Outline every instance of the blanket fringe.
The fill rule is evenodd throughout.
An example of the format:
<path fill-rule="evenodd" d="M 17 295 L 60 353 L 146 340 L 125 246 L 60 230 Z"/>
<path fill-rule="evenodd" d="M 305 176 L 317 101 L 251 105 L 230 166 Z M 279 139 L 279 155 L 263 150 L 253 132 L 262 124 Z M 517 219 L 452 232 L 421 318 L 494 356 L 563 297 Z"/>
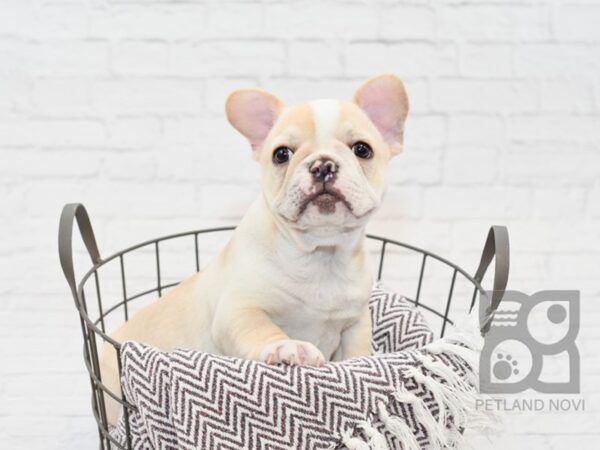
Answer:
<path fill-rule="evenodd" d="M 358 425 L 364 432 L 369 439 L 368 444 L 369 448 L 373 450 L 388 450 L 387 442 L 386 437 L 382 434 L 375 428 L 374 428 L 370 422 L 363 422 Z"/>
<path fill-rule="evenodd" d="M 387 406 L 382 400 L 378 405 L 378 416 L 388 431 L 394 435 L 402 444 L 404 450 L 419 450 L 420 447 L 416 438 L 410 426 L 399 416 L 389 414 L 387 410 Z"/>
<path fill-rule="evenodd" d="M 472 373 L 477 374 L 479 361 L 478 358 L 483 345 L 483 338 L 470 334 L 457 332 L 451 336 L 439 339 L 425 346 L 424 349 L 434 354 L 449 353 L 457 355 L 465 361 L 472 369 Z"/>
<path fill-rule="evenodd" d="M 370 450 L 368 443 L 359 437 L 353 437 L 353 429 L 349 429 L 342 431 L 341 436 L 342 443 L 346 446 L 347 449 L 352 450 Z"/>
<path fill-rule="evenodd" d="M 355 429 L 348 429 L 342 433 L 342 442 L 349 450 L 382 450 L 388 448 L 385 434 L 392 435 L 402 443 L 403 450 L 417 450 L 421 448 L 416 434 L 421 430 L 425 432 L 429 447 L 434 448 L 453 448 L 463 444 L 465 427 L 490 430 L 499 419 L 495 415 L 477 408 L 477 400 L 485 397 L 478 392 L 478 358 L 477 343 L 465 336 L 455 336 L 439 340 L 425 347 L 429 354 L 415 353 L 415 361 L 419 364 L 406 368 L 403 372 L 404 376 L 423 386 L 433 398 L 438 410 L 437 418 L 433 415 L 421 398 L 409 391 L 404 383 L 390 395 L 388 401 L 379 401 L 376 405 L 377 428 L 369 421 L 360 422 L 356 427 L 362 430 L 361 437 L 356 435 Z M 470 366 L 465 373 L 460 373 L 434 356 L 442 353 L 457 355 Z M 416 424 L 416 430 L 402 417 L 391 412 L 389 407 L 392 402 L 409 406 L 412 410 Z"/>
<path fill-rule="evenodd" d="M 401 385 L 399 389 L 393 396 L 398 402 L 407 404 L 411 406 L 416 422 L 422 426 L 432 442 L 432 446 L 442 447 L 445 441 L 444 433 L 445 429 L 443 425 L 440 425 L 432 413 L 427 407 L 423 401 L 415 395 L 409 392 L 404 385 Z"/>

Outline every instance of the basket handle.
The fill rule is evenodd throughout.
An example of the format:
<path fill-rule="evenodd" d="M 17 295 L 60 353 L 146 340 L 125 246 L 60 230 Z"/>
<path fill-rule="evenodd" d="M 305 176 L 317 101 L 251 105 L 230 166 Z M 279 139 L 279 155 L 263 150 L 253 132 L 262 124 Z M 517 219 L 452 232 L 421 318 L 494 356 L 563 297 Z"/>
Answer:
<path fill-rule="evenodd" d="M 508 280 L 510 261 L 510 251 L 508 230 L 505 226 L 495 225 L 490 228 L 482 253 L 481 260 L 473 278 L 481 285 L 484 276 L 493 258 L 495 258 L 495 262 L 492 297 L 488 307 L 481 324 L 481 331 L 484 335 L 489 329 L 494 312 L 496 311 L 504 295 Z M 472 311 L 475 301 L 475 296 L 470 307 Z"/>
<path fill-rule="evenodd" d="M 81 236 L 93 263 L 97 265 L 101 260 L 94 234 L 88 214 L 84 206 L 78 202 L 64 205 L 60 219 L 58 238 L 58 247 L 61 266 L 67 282 L 72 292 L 74 298 L 77 303 L 77 290 L 73 262 L 72 242 L 73 234 L 73 224 L 76 218 Z"/>

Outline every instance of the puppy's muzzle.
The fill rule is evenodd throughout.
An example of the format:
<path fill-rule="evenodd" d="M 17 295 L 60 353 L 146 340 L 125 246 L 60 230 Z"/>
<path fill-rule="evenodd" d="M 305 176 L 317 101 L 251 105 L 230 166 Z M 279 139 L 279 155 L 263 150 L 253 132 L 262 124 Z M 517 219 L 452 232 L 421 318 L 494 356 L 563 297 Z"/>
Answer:
<path fill-rule="evenodd" d="M 312 175 L 315 182 L 328 182 L 333 181 L 337 174 L 339 167 L 336 162 L 329 158 L 322 158 L 313 162 L 310 166 L 309 170 Z"/>

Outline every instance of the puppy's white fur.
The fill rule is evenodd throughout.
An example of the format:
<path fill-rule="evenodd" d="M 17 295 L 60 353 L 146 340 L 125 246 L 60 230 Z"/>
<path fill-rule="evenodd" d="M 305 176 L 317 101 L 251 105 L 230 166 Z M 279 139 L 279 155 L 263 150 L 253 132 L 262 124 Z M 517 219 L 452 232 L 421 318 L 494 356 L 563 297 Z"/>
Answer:
<path fill-rule="evenodd" d="M 236 91 L 227 100 L 227 114 L 232 125 L 248 138 L 253 149 L 253 156 L 261 165 L 262 194 L 251 206 L 220 255 L 203 271 L 185 280 L 173 290 L 134 316 L 112 335 L 117 341 L 132 340 L 141 341 L 167 351 L 180 347 L 277 363 L 321 365 L 328 360 L 337 360 L 369 354 L 371 341 L 368 302 L 373 279 L 364 246 L 364 226 L 380 203 L 386 186 L 386 170 L 389 159 L 401 150 L 404 122 L 409 107 L 403 83 L 392 74 L 369 79 L 359 88 L 352 103 L 329 100 L 318 100 L 288 108 L 278 99 L 267 92 L 255 89 Z M 102 378 L 110 390 L 120 392 L 115 350 L 108 344 L 101 355 Z M 359 141 L 368 143 L 373 150 L 373 158 L 359 159 L 352 151 L 353 144 Z M 282 146 L 292 148 L 293 154 L 288 162 L 277 164 L 273 159 L 274 150 Z M 326 162 L 335 168 L 324 183 L 311 170 Z M 119 411 L 118 404 L 105 396 L 109 421 L 114 425 Z"/>
<path fill-rule="evenodd" d="M 340 104 L 338 101 L 331 99 L 322 99 L 309 102 L 313 113 L 315 128 L 315 139 L 319 145 L 325 145 L 330 140 L 336 139 L 335 138 L 340 112 Z"/>

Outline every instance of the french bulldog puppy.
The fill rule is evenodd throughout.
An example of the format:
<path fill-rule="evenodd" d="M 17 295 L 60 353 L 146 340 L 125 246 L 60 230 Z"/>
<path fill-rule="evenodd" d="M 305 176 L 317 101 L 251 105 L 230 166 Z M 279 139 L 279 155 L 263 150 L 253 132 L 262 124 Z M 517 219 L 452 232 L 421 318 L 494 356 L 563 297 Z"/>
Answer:
<path fill-rule="evenodd" d="M 289 106 L 273 95 L 260 89 L 235 90 L 225 102 L 228 120 L 251 144 L 253 158 L 260 163 L 262 192 L 253 204 L 218 257 L 203 271 L 185 280 L 167 294 L 135 315 L 112 335 L 118 342 L 133 340 L 146 343 L 165 351 L 184 348 L 263 361 L 268 364 L 286 363 L 320 366 L 326 363 L 370 354 L 371 348 L 371 324 L 368 304 L 373 280 L 365 246 L 365 225 L 380 205 L 386 186 L 387 162 L 402 150 L 404 125 L 408 110 L 408 100 L 402 80 L 393 75 L 381 75 L 368 80 L 359 87 L 352 103 L 326 99 Z M 103 382 L 114 392 L 120 392 L 116 355 L 112 345 L 106 345 L 101 356 Z M 117 403 L 106 397 L 109 422 L 115 425 L 120 409 Z"/>

